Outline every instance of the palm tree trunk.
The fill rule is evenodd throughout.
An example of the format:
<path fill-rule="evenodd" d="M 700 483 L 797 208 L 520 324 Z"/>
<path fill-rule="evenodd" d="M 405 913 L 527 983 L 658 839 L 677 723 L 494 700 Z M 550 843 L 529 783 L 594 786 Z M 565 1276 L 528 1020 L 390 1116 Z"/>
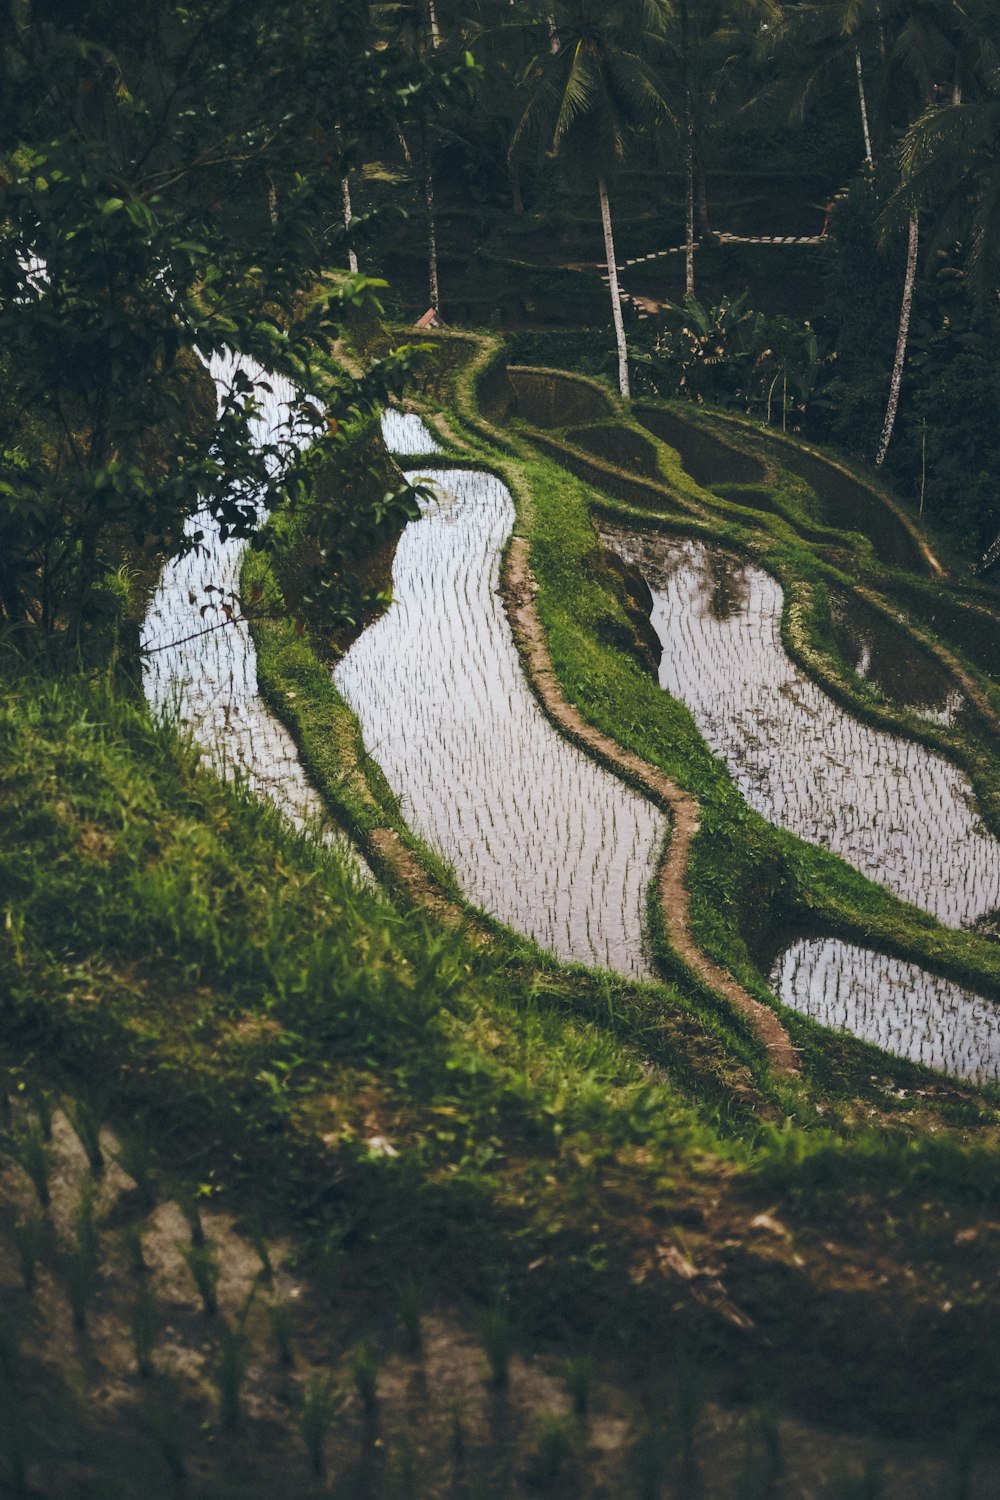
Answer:
<path fill-rule="evenodd" d="M 861 118 L 865 148 L 865 159 L 867 167 L 871 168 L 874 164 L 864 81 L 860 48 L 855 47 L 855 59 Z"/>
<path fill-rule="evenodd" d="M 619 361 L 619 387 L 622 398 L 630 399 L 630 388 L 627 345 L 622 310 L 609 200 L 606 182 L 602 175 L 598 183 L 608 271 L 612 302 L 612 309 Z"/>
<path fill-rule="evenodd" d="M 352 207 L 350 191 L 349 175 L 345 172 L 342 181 L 342 191 L 344 222 L 348 235 L 350 234 L 352 219 Z M 348 242 L 348 260 L 350 273 L 358 274 L 359 267 L 357 254 L 352 245 Z"/>
<path fill-rule="evenodd" d="M 918 213 L 915 209 L 911 214 L 908 229 L 908 246 L 906 271 L 895 355 L 886 414 L 875 460 L 876 467 L 882 467 L 889 446 L 897 413 L 901 383 L 905 360 L 918 257 L 919 220 Z"/>
<path fill-rule="evenodd" d="M 427 219 L 429 287 L 430 305 L 436 313 L 440 310 L 440 303 L 433 167 L 431 148 L 430 132 L 425 120 L 422 127 L 424 191 Z"/>
<path fill-rule="evenodd" d="M 689 35 L 689 19 L 688 0 L 680 0 L 681 52 L 684 97 L 685 129 L 686 212 L 685 217 L 685 293 L 692 298 L 695 294 L 695 256 L 694 233 L 695 198 L 694 175 L 694 124 L 690 74 Z"/>
<path fill-rule="evenodd" d="M 428 228 L 428 260 L 430 305 L 437 313 L 440 305 L 433 167 L 429 126 L 425 117 L 422 128 L 424 190 Z M 427 0 L 427 12 L 432 49 L 436 50 L 440 46 L 441 37 L 436 10 L 435 0 Z"/>
<path fill-rule="evenodd" d="M 698 217 L 701 241 L 708 243 L 715 243 L 717 238 L 712 228 L 709 213 L 707 192 L 706 173 L 703 160 L 696 146 L 695 157 L 695 172 L 697 187 Z"/>

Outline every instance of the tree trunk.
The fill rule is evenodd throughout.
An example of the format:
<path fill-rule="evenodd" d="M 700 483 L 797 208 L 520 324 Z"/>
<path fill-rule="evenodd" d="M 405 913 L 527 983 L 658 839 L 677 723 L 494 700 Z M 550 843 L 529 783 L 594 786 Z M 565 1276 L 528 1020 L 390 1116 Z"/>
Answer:
<path fill-rule="evenodd" d="M 550 14 L 547 17 L 550 42 L 550 51 L 552 55 L 557 55 L 560 49 L 560 45 L 556 23 L 554 15 Z"/>
<path fill-rule="evenodd" d="M 695 296 L 695 256 L 694 233 L 695 197 L 694 174 L 694 124 L 690 72 L 689 19 L 688 0 L 680 0 L 681 52 L 684 100 L 685 126 L 685 170 L 686 174 L 685 195 L 685 295 L 691 297 Z"/>
<path fill-rule="evenodd" d="M 882 466 L 890 443 L 897 412 L 905 359 L 917 266 L 919 229 L 919 215 L 915 210 L 911 213 L 908 229 L 908 247 L 906 269 L 895 356 L 884 424 L 875 459 L 876 468 Z"/>
<path fill-rule="evenodd" d="M 345 228 L 349 237 L 352 223 L 352 207 L 350 191 L 349 175 L 345 172 L 342 181 L 343 208 Z M 348 261 L 350 273 L 357 274 L 359 269 L 358 257 L 352 245 L 348 241 Z"/>
<path fill-rule="evenodd" d="M 440 307 L 438 265 L 433 168 L 431 149 L 430 131 L 425 120 L 422 128 L 424 191 L 427 218 L 429 285 L 430 306 L 438 313 Z"/>
<path fill-rule="evenodd" d="M 868 168 L 872 168 L 874 164 L 864 83 L 860 47 L 855 47 L 855 60 L 861 119 L 865 148 L 865 160 Z"/>
<path fill-rule="evenodd" d="M 701 239 L 706 242 L 715 243 L 716 237 L 711 225 L 708 204 L 705 167 L 696 148 L 695 161 L 695 167 L 697 187 L 698 215 Z"/>
<path fill-rule="evenodd" d="M 622 398 L 630 399 L 630 389 L 627 345 L 622 310 L 609 200 L 606 183 L 602 175 L 598 183 L 612 305 L 613 320 L 617 343 L 619 366 L 619 387 Z"/>
<path fill-rule="evenodd" d="M 269 173 L 267 177 L 268 189 L 268 206 L 270 223 L 272 228 L 276 228 L 278 224 L 277 197 L 277 191 L 272 177 Z"/>
<path fill-rule="evenodd" d="M 440 44 L 441 37 L 436 12 L 435 0 L 427 0 L 428 18 L 432 47 L 436 49 Z"/>

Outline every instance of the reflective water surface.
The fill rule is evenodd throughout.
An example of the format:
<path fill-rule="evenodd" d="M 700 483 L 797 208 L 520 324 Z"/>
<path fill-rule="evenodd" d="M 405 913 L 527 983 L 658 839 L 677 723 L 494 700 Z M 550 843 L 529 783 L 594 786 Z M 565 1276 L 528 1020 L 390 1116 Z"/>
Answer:
<path fill-rule="evenodd" d="M 382 415 L 382 431 L 385 444 L 390 452 L 398 456 L 414 456 L 440 452 L 440 447 L 420 417 L 394 408 L 387 408 Z"/>
<path fill-rule="evenodd" d="M 903 628 L 873 608 L 843 592 L 832 592 L 830 598 L 833 635 L 844 661 L 861 677 L 869 681 L 889 699 L 930 719 L 943 723 L 951 723 L 964 712 L 966 701 L 947 670 L 934 656 L 920 648 Z"/>
<path fill-rule="evenodd" d="M 817 938 L 797 941 L 778 958 L 770 976 L 773 987 L 787 1005 L 832 1028 L 846 1030 L 890 1052 L 972 1082 L 1000 1081 L 1000 1006 L 910 963 L 835 939 Z"/>
<path fill-rule="evenodd" d="M 514 524 L 514 503 L 503 482 L 481 471 L 420 471 L 435 484 L 439 494 L 405 530 L 396 551 L 391 609 L 361 635 L 335 670 L 335 680 L 361 721 L 366 746 L 399 797 L 408 823 L 450 862 L 467 897 L 559 957 L 604 966 L 638 978 L 651 975 L 643 934 L 646 897 L 665 830 L 663 815 L 558 735 L 540 710 L 524 678 L 498 590 L 501 549 Z M 426 453 L 428 438 L 411 429 L 407 437 Z M 387 441 L 396 441 L 393 419 L 385 427 Z"/>
<path fill-rule="evenodd" d="M 663 644 L 660 685 L 687 704 L 710 747 L 724 759 L 748 802 L 768 819 L 843 856 L 866 875 L 951 925 L 969 924 L 1000 906 L 1000 843 L 980 825 L 968 780 L 945 760 L 921 746 L 867 726 L 850 717 L 788 659 L 779 634 L 783 591 L 766 571 L 699 541 L 608 528 L 605 542 L 641 569 L 654 597 L 652 622 Z"/>
<path fill-rule="evenodd" d="M 172 710 L 189 729 L 209 763 L 220 776 L 241 775 L 254 792 L 268 796 L 297 827 L 324 819 L 323 803 L 305 775 L 294 742 L 284 726 L 271 714 L 258 693 L 255 646 L 235 599 L 245 541 L 221 541 L 215 524 L 203 514 L 187 521 L 186 533 L 205 532 L 203 549 L 166 565 L 150 604 L 142 634 L 145 694 L 152 707 Z M 273 393 L 260 392 L 261 413 L 256 426 L 262 443 L 287 420 L 287 403 L 295 397 L 290 385 L 276 376 L 267 377 Z M 212 362 L 212 375 L 220 389 L 229 385 L 237 362 L 218 358 Z M 240 362 L 252 379 L 263 374 L 250 360 Z M 347 840 L 327 828 L 325 835 L 347 850 Z M 234 612 L 233 622 L 226 620 L 223 602 Z M 205 594 L 208 584 L 221 592 Z"/>

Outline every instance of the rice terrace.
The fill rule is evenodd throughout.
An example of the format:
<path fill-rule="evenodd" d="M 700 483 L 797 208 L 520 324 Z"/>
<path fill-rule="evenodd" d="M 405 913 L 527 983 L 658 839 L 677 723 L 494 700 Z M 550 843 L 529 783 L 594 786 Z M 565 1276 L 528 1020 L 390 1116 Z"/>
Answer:
<path fill-rule="evenodd" d="M 990 1500 L 1000 1493 L 1000 13 L 991 0 L 324 0 L 0 1 L 0 1496 L 77 1500 Z"/>

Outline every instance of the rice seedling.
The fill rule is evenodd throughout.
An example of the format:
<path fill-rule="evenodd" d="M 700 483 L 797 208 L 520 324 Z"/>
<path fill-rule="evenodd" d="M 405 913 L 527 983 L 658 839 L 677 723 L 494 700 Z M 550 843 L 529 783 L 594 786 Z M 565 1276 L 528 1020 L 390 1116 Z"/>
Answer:
<path fill-rule="evenodd" d="M 490 1372 L 489 1383 L 493 1389 L 499 1391 L 506 1388 L 509 1378 L 509 1366 L 512 1344 L 512 1329 L 508 1298 L 503 1294 L 497 1294 L 490 1303 L 484 1313 L 481 1322 L 481 1337 Z"/>
<path fill-rule="evenodd" d="M 295 1361 L 292 1343 L 293 1321 L 291 1309 L 287 1301 L 277 1298 L 267 1305 L 267 1317 L 271 1337 L 280 1365 L 286 1368 L 291 1367 Z"/>
<path fill-rule="evenodd" d="M 375 1415 L 378 1404 L 379 1355 L 371 1341 L 366 1340 L 354 1352 L 351 1359 L 351 1369 L 364 1414 L 369 1419 Z"/>
<path fill-rule="evenodd" d="M 227 1326 L 222 1329 L 219 1357 L 214 1371 L 219 1400 L 219 1411 L 220 1423 L 224 1429 L 230 1430 L 237 1425 L 241 1412 L 241 1399 L 248 1361 L 247 1339 L 241 1327 L 231 1328 Z"/>
<path fill-rule="evenodd" d="M 188 1268 L 202 1302 L 205 1314 L 214 1315 L 218 1309 L 217 1291 L 221 1271 L 217 1248 L 208 1241 L 200 1243 L 178 1243 L 178 1248 Z"/>
<path fill-rule="evenodd" d="M 104 1174 L 105 1160 L 101 1140 L 103 1112 L 94 1100 L 82 1096 L 66 1101 L 66 1114 L 83 1149 L 91 1172 L 96 1178 Z"/>
<path fill-rule="evenodd" d="M 31 1294 L 37 1286 L 38 1264 L 43 1237 L 41 1220 L 37 1213 L 28 1211 L 17 1217 L 14 1226 L 14 1237 L 22 1283 L 26 1291 Z"/>
<path fill-rule="evenodd" d="M 146 1379 L 154 1374 L 154 1354 L 161 1328 L 161 1322 L 154 1295 L 150 1287 L 144 1283 L 140 1288 L 132 1308 L 130 1320 L 130 1330 L 138 1373 Z"/>
<path fill-rule="evenodd" d="M 343 1399 L 336 1391 L 332 1376 L 327 1375 L 311 1377 L 305 1389 L 299 1424 L 301 1434 L 312 1471 L 321 1478 L 325 1471 L 325 1446 L 326 1438 L 334 1417 L 342 1404 Z"/>
<path fill-rule="evenodd" d="M 13 1154 L 32 1184 L 39 1202 L 43 1209 L 48 1209 L 51 1203 L 50 1184 L 52 1168 L 52 1157 L 51 1150 L 37 1122 L 30 1122 L 14 1139 Z"/>

